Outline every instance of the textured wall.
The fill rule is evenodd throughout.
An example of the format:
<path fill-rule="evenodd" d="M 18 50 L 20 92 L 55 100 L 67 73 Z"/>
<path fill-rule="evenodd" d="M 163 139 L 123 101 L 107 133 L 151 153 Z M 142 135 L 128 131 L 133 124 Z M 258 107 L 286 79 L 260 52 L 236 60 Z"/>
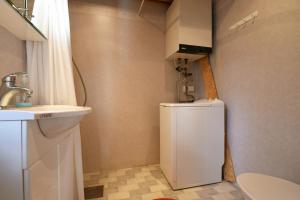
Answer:
<path fill-rule="evenodd" d="M 104 169 L 122 168 L 159 162 L 159 102 L 174 101 L 176 87 L 175 83 L 176 77 L 176 71 L 164 61 L 164 29 L 166 5 L 161 3 L 146 1 L 142 13 L 142 17 L 137 16 L 137 12 L 140 4 L 140 0 L 71 0 L 70 6 L 72 45 L 73 54 L 86 82 L 89 100 L 87 105 L 93 108 L 92 114 L 85 118 L 81 125 L 81 130 L 83 149 L 84 170 L 88 172 Z M 82 90 L 80 90 L 80 84 L 77 79 L 78 96 L 82 98 Z"/>
<path fill-rule="evenodd" d="M 5 29 L 0 26 L 0 78 L 10 73 L 15 72 L 24 71 L 26 67 L 26 55 L 25 42 L 22 41 L 17 38 L 12 34 Z"/>
<path fill-rule="evenodd" d="M 281 177 L 300 183 L 300 159 L 299 155 L 300 149 L 300 75 L 300 0 L 279 0 L 275 1 L 269 0 L 217 0 L 215 10 L 215 46 L 212 61 L 216 82 L 220 96 L 225 102 L 227 106 L 227 126 L 232 152 L 235 169 L 237 174 L 250 171 L 259 172 Z M 255 10 L 259 10 L 259 16 L 254 24 L 249 24 L 238 31 L 228 31 L 230 26 Z"/>

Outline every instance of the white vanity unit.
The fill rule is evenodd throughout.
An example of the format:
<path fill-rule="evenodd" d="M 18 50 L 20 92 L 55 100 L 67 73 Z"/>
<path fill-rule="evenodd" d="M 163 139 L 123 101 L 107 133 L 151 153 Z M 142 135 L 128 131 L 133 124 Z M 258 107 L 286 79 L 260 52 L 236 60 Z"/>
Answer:
<path fill-rule="evenodd" d="M 74 193 L 76 187 L 75 170 L 74 147 L 73 137 L 79 127 L 77 125 L 84 115 L 91 111 L 89 107 L 67 106 L 37 106 L 28 108 L 19 108 L 0 110 L 0 199 L 11 200 L 75 200 Z"/>

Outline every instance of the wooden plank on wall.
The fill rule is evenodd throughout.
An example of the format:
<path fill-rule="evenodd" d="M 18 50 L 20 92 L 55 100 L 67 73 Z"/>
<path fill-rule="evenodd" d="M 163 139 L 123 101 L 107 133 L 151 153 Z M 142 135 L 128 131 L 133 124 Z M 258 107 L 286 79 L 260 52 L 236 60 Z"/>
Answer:
<path fill-rule="evenodd" d="M 207 56 L 205 57 L 200 59 L 199 61 L 200 71 L 202 75 L 204 82 L 205 93 L 207 98 L 209 99 L 213 99 L 218 98 L 217 88 L 216 87 L 214 78 L 211 65 L 210 64 L 209 57 Z M 224 178 L 226 181 L 235 182 L 236 180 L 230 149 L 227 139 L 227 134 L 225 131 L 225 162 L 223 168 L 223 174 Z"/>

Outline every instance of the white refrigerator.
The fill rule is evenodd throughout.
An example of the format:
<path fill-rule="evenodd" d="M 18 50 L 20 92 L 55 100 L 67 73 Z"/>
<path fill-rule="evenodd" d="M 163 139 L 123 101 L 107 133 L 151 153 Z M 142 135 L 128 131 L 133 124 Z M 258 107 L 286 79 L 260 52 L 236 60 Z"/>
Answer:
<path fill-rule="evenodd" d="M 221 182 L 222 180 L 222 168 L 224 161 L 224 107 L 224 103 L 219 100 L 199 100 L 193 103 L 160 103 L 160 166 L 169 183 L 174 190 Z"/>

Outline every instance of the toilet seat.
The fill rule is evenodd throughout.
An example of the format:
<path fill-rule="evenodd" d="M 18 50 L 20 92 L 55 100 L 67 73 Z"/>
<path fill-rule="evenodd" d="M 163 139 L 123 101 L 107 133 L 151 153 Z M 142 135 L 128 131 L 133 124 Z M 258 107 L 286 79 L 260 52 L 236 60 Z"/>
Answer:
<path fill-rule="evenodd" d="M 290 182 L 286 180 L 274 177 L 261 174 L 253 173 L 246 173 L 238 176 L 237 179 L 238 184 L 243 191 L 253 200 L 300 200 L 300 185 Z"/>

